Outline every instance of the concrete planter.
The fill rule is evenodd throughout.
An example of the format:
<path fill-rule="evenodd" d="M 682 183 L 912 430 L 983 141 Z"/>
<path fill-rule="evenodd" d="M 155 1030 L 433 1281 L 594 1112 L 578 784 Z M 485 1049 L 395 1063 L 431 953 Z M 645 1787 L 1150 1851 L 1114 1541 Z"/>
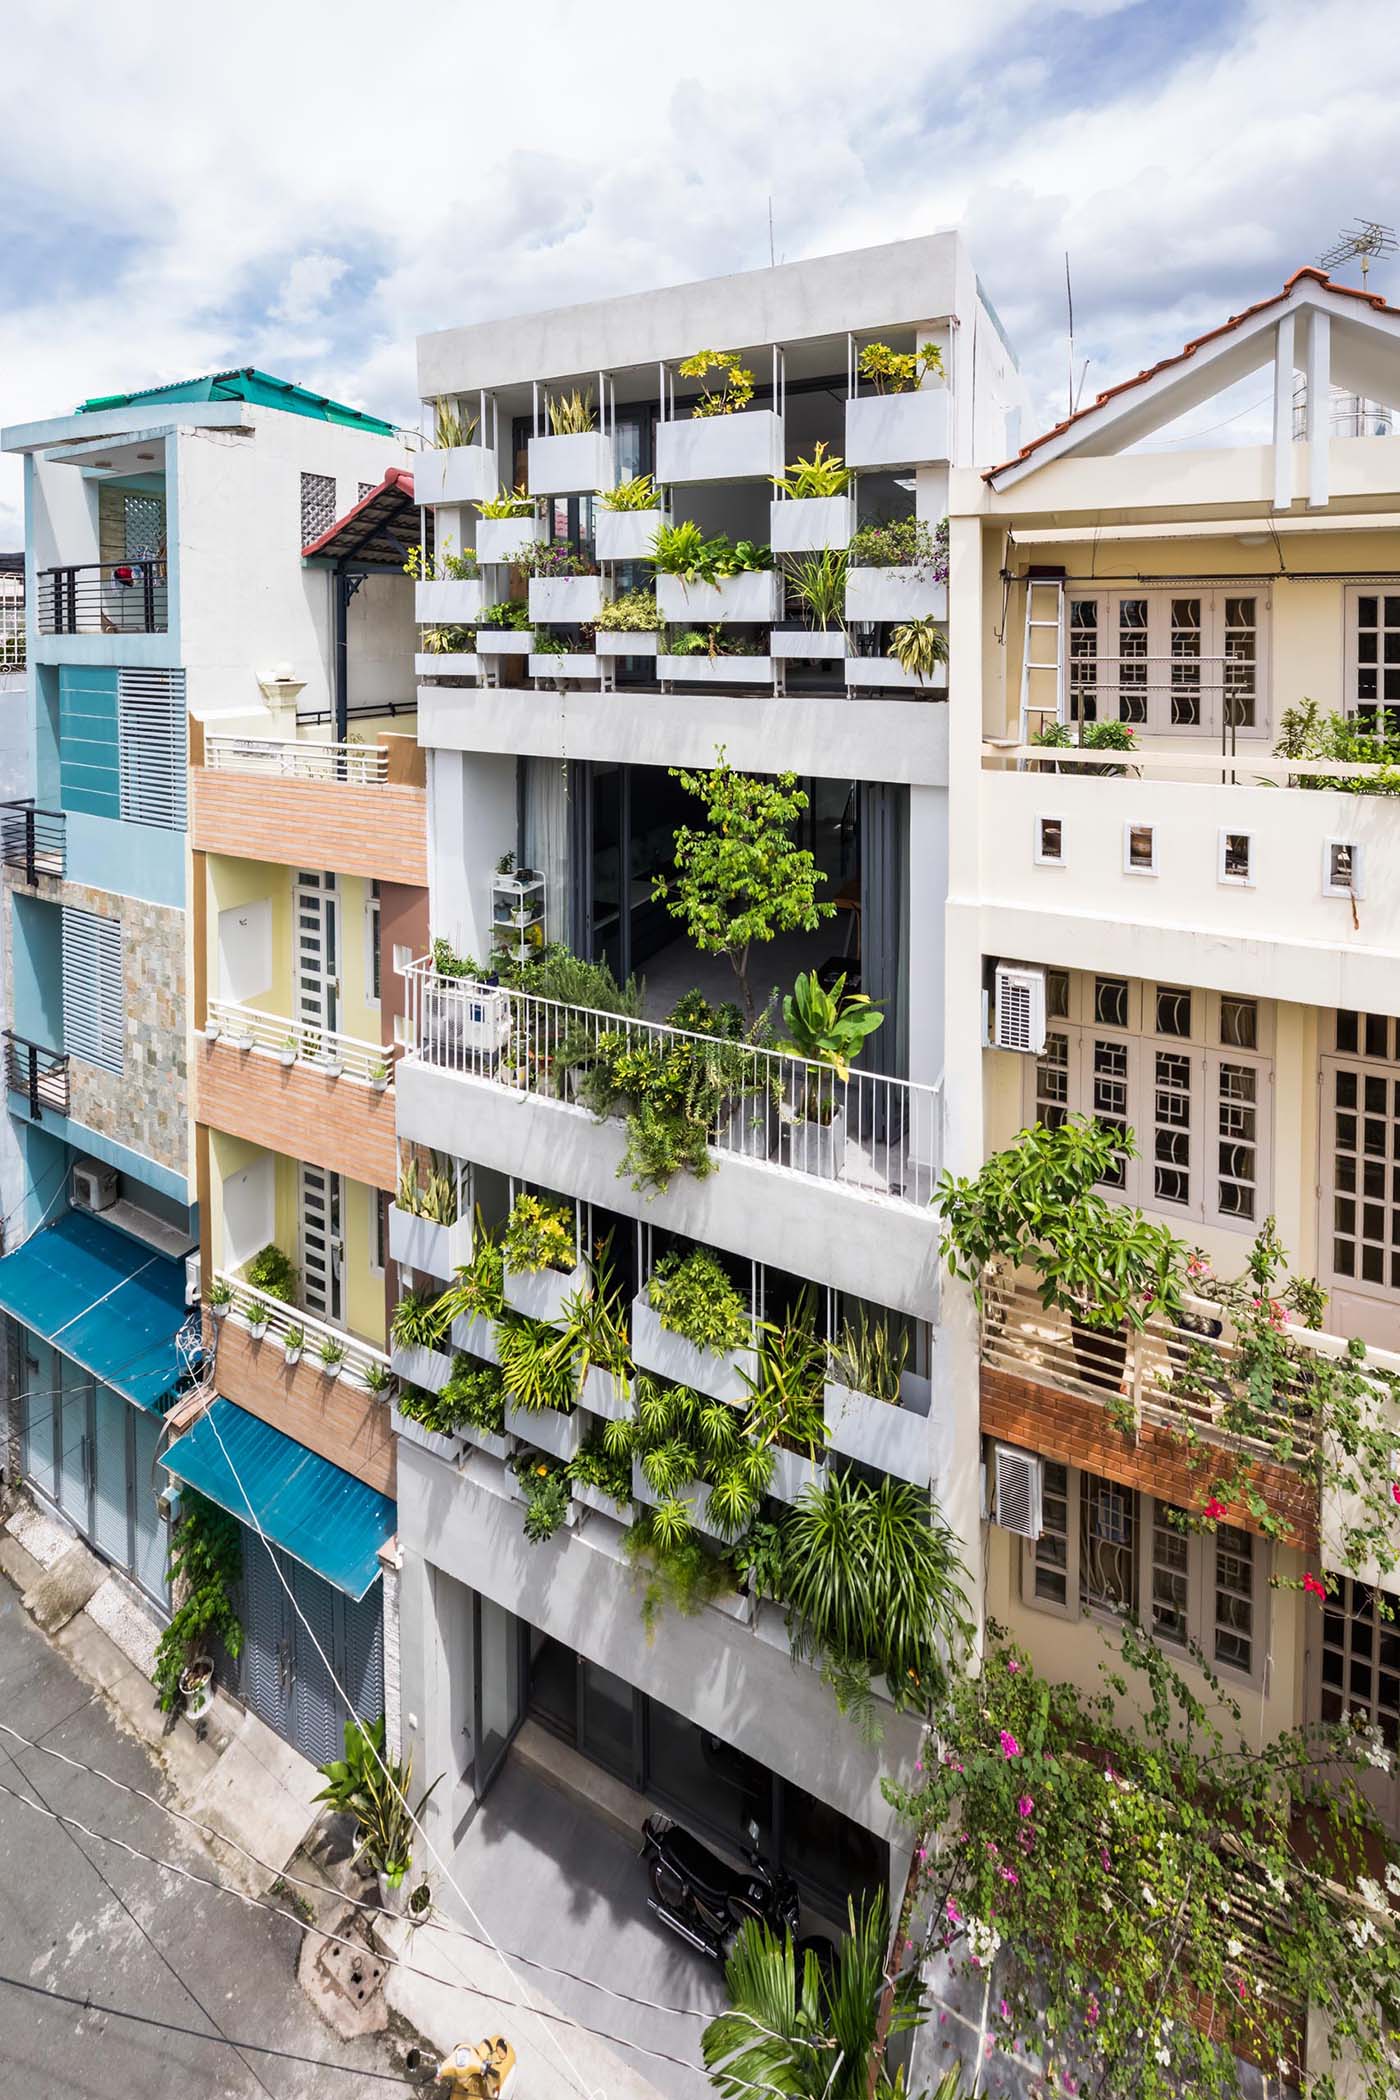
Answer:
<path fill-rule="evenodd" d="M 401 1208 L 395 1203 L 389 1207 L 389 1236 L 391 1257 L 401 1265 L 448 1281 L 457 1269 L 470 1261 L 472 1248 L 472 1224 L 470 1216 L 459 1219 L 450 1225 L 435 1223 Z"/>
<path fill-rule="evenodd" d="M 599 657 L 656 656 L 658 649 L 658 630 L 625 631 L 599 629 L 595 637 L 595 651 Z"/>
<path fill-rule="evenodd" d="M 391 1366 L 394 1373 L 401 1380 L 420 1389 L 440 1392 L 450 1378 L 452 1370 L 452 1357 L 444 1352 L 424 1347 L 405 1347 L 395 1344 L 391 1350 Z"/>
<path fill-rule="evenodd" d="M 826 1123 L 786 1113 L 782 1122 L 780 1150 L 784 1163 L 794 1171 L 808 1173 L 827 1181 L 839 1178 L 844 1159 L 845 1133 L 845 1108 L 839 1104 L 834 1110 L 831 1121 Z"/>
<path fill-rule="evenodd" d="M 899 689 L 929 696 L 946 693 L 948 684 L 948 668 L 946 664 L 936 665 L 930 677 L 923 679 L 904 669 L 895 658 L 883 656 L 851 656 L 847 658 L 846 681 L 848 689 Z"/>
<path fill-rule="evenodd" d="M 787 1505 L 794 1505 L 806 1489 L 825 1480 L 827 1468 L 823 1460 L 814 1460 L 776 1445 L 772 1449 L 774 1464 L 767 1491 L 771 1496 Z"/>
<path fill-rule="evenodd" d="M 769 624 L 779 617 L 781 581 L 774 570 L 748 570 L 716 583 L 699 582 L 688 583 L 678 576 L 657 575 L 656 593 L 660 617 L 669 622 L 695 626 L 745 622 Z"/>
<path fill-rule="evenodd" d="M 745 1590 L 729 1593 L 707 1600 L 706 1608 L 744 1625 L 751 1625 L 754 1613 L 754 1600 Z"/>
<path fill-rule="evenodd" d="M 601 431 L 544 435 L 528 439 L 527 462 L 527 481 L 530 494 L 547 496 L 590 493 L 610 489 L 615 481 L 611 439 Z"/>
<path fill-rule="evenodd" d="M 770 1159 L 777 1140 L 777 1112 L 771 1096 L 764 1090 L 742 1095 L 732 1103 L 717 1128 L 715 1146 L 716 1151 L 737 1153 L 749 1159 Z"/>
<path fill-rule="evenodd" d="M 929 1484 L 931 1474 L 929 1440 L 930 1381 L 907 1371 L 900 1377 L 901 1403 L 896 1407 L 829 1379 L 824 1386 L 824 1414 L 830 1450 L 923 1487 Z"/>
<path fill-rule="evenodd" d="M 572 1488 L 573 1499 L 580 1506 L 600 1514 L 619 1524 L 625 1525 L 630 1519 L 630 1505 L 616 1501 L 602 1490 L 587 1484 L 574 1482 Z"/>
<path fill-rule="evenodd" d="M 590 1365 L 585 1377 L 580 1396 L 580 1403 L 589 1413 L 611 1419 L 627 1419 L 632 1414 L 632 1394 L 625 1390 L 615 1375 L 596 1365 Z"/>
<path fill-rule="evenodd" d="M 947 620 L 947 587 L 912 567 L 856 567 L 848 570 L 846 588 L 846 618 L 851 621 L 907 621 L 928 617 Z"/>
<path fill-rule="evenodd" d="M 685 1508 L 695 1529 L 711 1539 L 725 1540 L 728 1536 L 711 1525 L 706 1515 L 706 1507 L 710 1491 L 708 1482 L 694 1481 L 673 1498 Z M 634 1458 L 632 1462 L 632 1484 L 634 1501 L 653 1508 L 658 1507 L 662 1499 L 651 1487 L 646 1478 L 639 1460 Z"/>
<path fill-rule="evenodd" d="M 567 1416 L 553 1409 L 525 1410 L 507 1400 L 505 1414 L 506 1433 L 517 1441 L 547 1452 L 566 1462 L 576 1455 L 582 1440 L 582 1416 L 577 1408 Z"/>
<path fill-rule="evenodd" d="M 469 677 L 474 679 L 480 676 L 480 661 L 476 652 L 428 652 L 415 654 L 414 661 L 415 676 L 428 680 Z"/>
<path fill-rule="evenodd" d="M 499 1364 L 499 1355 L 495 1345 L 493 1324 L 489 1319 L 476 1315 L 456 1318 L 451 1325 L 451 1339 L 455 1348 L 482 1361 Z"/>
<path fill-rule="evenodd" d="M 747 1404 L 751 1394 L 741 1372 L 757 1377 L 757 1348 L 720 1352 L 699 1348 L 665 1327 L 643 1292 L 633 1300 L 632 1317 L 633 1357 L 638 1369 L 647 1371 L 671 1384 L 683 1384 L 714 1399 L 737 1405 Z"/>
<path fill-rule="evenodd" d="M 772 660 L 768 657 L 688 655 L 684 656 L 657 654 L 657 677 L 662 681 L 700 683 L 721 686 L 744 684 L 770 685 L 773 677 Z"/>
<path fill-rule="evenodd" d="M 565 1321 L 564 1300 L 586 1287 L 588 1271 L 585 1264 L 579 1263 L 567 1273 L 548 1268 L 535 1271 L 514 1272 L 507 1267 L 504 1278 L 504 1293 L 507 1304 L 529 1318 L 558 1325 Z"/>
<path fill-rule="evenodd" d="M 596 506 L 594 516 L 594 551 L 599 561 L 631 561 L 647 559 L 651 554 L 656 534 L 665 520 L 660 508 L 644 510 L 615 511 Z"/>
<path fill-rule="evenodd" d="M 576 652 L 549 652 L 541 654 L 530 653 L 527 663 L 527 672 L 530 677 L 543 680 L 576 679 L 596 679 L 599 675 L 598 660 L 596 654 Z"/>
<path fill-rule="evenodd" d="M 841 660 L 847 656 L 848 639 L 844 629 L 773 630 L 769 637 L 770 653 L 775 660 Z"/>
<path fill-rule="evenodd" d="M 542 624 L 595 621 L 603 603 L 603 580 L 600 575 L 584 576 L 531 577 L 528 587 L 528 606 L 531 619 Z"/>
<path fill-rule="evenodd" d="M 421 625 L 472 625 L 480 615 L 484 601 L 482 580 L 478 578 L 416 582 L 414 588 L 414 619 Z"/>
<path fill-rule="evenodd" d="M 848 467 L 859 469 L 912 465 L 950 459 L 950 429 L 949 396 L 946 386 L 921 388 L 904 394 L 873 395 L 846 402 L 844 460 Z"/>
<path fill-rule="evenodd" d="M 745 479 L 769 480 L 783 472 L 783 420 L 774 410 L 749 410 L 703 417 L 683 416 L 657 426 L 655 479 L 662 486 Z"/>
<path fill-rule="evenodd" d="M 514 1447 L 510 1436 L 477 1428 L 473 1425 L 464 1423 L 460 1433 L 465 1444 L 503 1462 L 511 1455 Z"/>
<path fill-rule="evenodd" d="M 758 1638 L 768 1645 L 785 1654 L 791 1655 L 791 1641 L 787 1630 L 785 1608 L 771 1600 L 763 1600 L 758 1603 L 753 1618 L 754 1629 Z"/>
<path fill-rule="evenodd" d="M 505 1492 L 508 1499 L 523 1505 L 525 1501 L 525 1495 L 513 1470 L 507 1468 L 505 1474 Z M 566 1512 L 563 1528 L 573 1530 L 578 1523 L 579 1509 L 571 1496 Z"/>
<path fill-rule="evenodd" d="M 421 505 L 463 505 L 487 500 L 497 493 L 499 476 L 495 452 L 484 446 L 474 445 L 457 448 L 426 450 L 415 455 L 413 462 L 414 499 Z"/>
<path fill-rule="evenodd" d="M 478 518 L 475 535 L 475 552 L 479 563 L 509 563 L 517 560 L 526 546 L 543 538 L 543 522 L 533 515 L 500 519 Z"/>
<path fill-rule="evenodd" d="M 462 1439 L 458 1435 L 436 1432 L 401 1412 L 397 1404 L 391 1409 L 394 1431 L 403 1439 L 420 1447 L 444 1463 L 455 1466 L 461 1455 L 463 1447 Z"/>
<path fill-rule="evenodd" d="M 806 553 L 846 547 L 855 529 L 855 500 L 850 494 L 825 498 L 778 499 L 771 502 L 769 540 L 775 553 Z"/>
<path fill-rule="evenodd" d="M 510 655 L 529 655 L 532 644 L 532 634 L 530 629 L 495 629 L 480 627 L 477 633 L 477 652 L 479 657 L 486 658 Z"/>

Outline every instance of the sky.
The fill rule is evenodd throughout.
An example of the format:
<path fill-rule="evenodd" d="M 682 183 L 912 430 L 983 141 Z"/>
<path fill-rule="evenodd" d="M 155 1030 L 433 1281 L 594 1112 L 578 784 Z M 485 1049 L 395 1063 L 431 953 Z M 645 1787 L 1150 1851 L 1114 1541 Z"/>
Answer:
<path fill-rule="evenodd" d="M 1064 254 L 1071 256 L 1077 355 L 1088 397 L 1273 289 L 1359 217 L 1400 220 L 1394 172 L 1400 53 L 1383 0 L 954 0 L 940 9 L 923 0 L 709 0 L 691 9 L 630 0 L 530 0 L 523 12 L 474 0 L 421 0 L 403 9 L 354 0 L 247 0 L 224 10 L 168 0 L 7 0 L 0 160 L 7 230 L 0 244 L 0 425 L 71 411 L 82 398 L 249 363 L 397 420 L 416 425 L 415 336 L 434 328 L 767 264 L 770 196 L 776 258 L 790 260 L 958 226 L 1020 358 L 1034 401 L 1028 431 L 1063 415 L 1068 387 Z M 18 462 L 0 459 L 0 550 L 22 541 Z M 1400 298 L 1400 269 L 1382 264 L 1371 284 Z"/>

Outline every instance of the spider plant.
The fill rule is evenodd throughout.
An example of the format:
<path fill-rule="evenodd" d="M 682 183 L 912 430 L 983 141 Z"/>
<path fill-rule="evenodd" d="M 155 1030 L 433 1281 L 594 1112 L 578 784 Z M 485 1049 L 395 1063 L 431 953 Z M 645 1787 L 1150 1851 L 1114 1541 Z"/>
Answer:
<path fill-rule="evenodd" d="M 795 599 L 809 627 L 821 629 L 843 628 L 848 559 L 844 550 L 828 549 L 791 559 L 786 567 L 789 597 Z"/>
<path fill-rule="evenodd" d="M 532 1413 L 550 1408 L 563 1413 L 571 1412 L 578 1395 L 578 1371 L 573 1337 L 547 1324 L 516 1316 L 509 1316 L 496 1324 L 494 1336 L 505 1393 L 516 1407 Z"/>
<path fill-rule="evenodd" d="M 895 659 L 903 670 L 914 675 L 920 683 L 931 678 L 936 668 L 949 660 L 947 637 L 937 620 L 931 615 L 895 626 L 892 632 L 888 654 Z"/>

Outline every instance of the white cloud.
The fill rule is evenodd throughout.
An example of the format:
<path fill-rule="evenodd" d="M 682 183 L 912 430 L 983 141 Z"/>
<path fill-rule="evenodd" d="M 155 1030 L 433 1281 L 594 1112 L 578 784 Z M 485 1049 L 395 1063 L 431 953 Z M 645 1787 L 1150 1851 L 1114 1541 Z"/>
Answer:
<path fill-rule="evenodd" d="M 322 315 L 336 287 L 349 271 L 349 264 L 341 258 L 319 251 L 312 251 L 297 258 L 285 273 L 278 296 L 270 311 L 271 321 L 294 329 L 304 326 Z"/>

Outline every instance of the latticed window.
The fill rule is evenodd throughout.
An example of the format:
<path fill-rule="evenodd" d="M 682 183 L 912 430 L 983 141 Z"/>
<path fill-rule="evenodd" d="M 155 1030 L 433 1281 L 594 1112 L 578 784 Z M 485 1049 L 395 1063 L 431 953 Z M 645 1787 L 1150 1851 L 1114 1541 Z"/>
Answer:
<path fill-rule="evenodd" d="M 358 486 L 357 502 L 363 502 L 380 485 L 372 481 L 359 481 Z"/>
<path fill-rule="evenodd" d="M 301 476 L 301 545 L 305 547 L 323 535 L 334 524 L 336 516 L 336 483 L 334 477 L 304 472 Z"/>
<path fill-rule="evenodd" d="M 1400 1625 L 1378 1611 L 1376 1590 L 1350 1578 L 1340 1578 L 1335 1595 L 1329 1597 L 1323 1611 L 1320 1712 L 1323 1723 L 1359 1725 L 1378 1730 L 1384 1745 L 1393 1752 L 1400 1750 Z"/>
<path fill-rule="evenodd" d="M 1182 592 L 1154 589 L 1126 594 L 1070 592 L 1067 604 L 1069 706 L 1072 720 L 1118 720 L 1149 733 L 1216 734 L 1226 725 L 1247 734 L 1267 729 L 1266 710 L 1262 705 L 1267 604 L 1264 593 Z"/>
<path fill-rule="evenodd" d="M 1330 1254 L 1330 1281 L 1385 1292 L 1400 1289 L 1400 1020 L 1343 1009 L 1335 1015 L 1335 1056 L 1323 1058 L 1324 1118 L 1324 1157 L 1329 1166 L 1323 1241 Z"/>
<path fill-rule="evenodd" d="M 1348 624 L 1348 667 L 1349 711 L 1373 723 L 1378 714 L 1390 709 L 1400 713 L 1400 594 L 1351 589 L 1348 593 L 1350 616 Z"/>

